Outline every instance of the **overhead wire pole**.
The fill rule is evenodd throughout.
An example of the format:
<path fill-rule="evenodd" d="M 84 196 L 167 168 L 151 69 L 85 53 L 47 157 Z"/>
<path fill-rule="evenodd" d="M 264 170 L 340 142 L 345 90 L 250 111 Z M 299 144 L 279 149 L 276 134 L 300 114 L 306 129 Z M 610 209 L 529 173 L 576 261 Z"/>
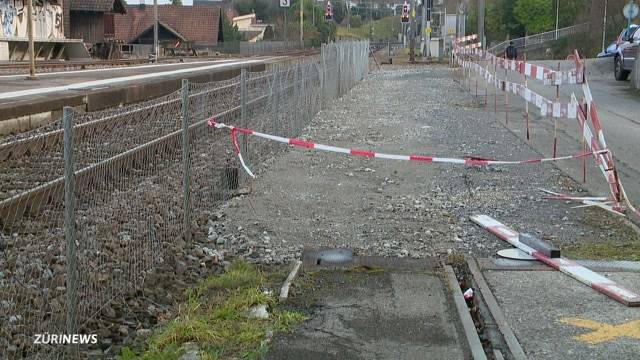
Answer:
<path fill-rule="evenodd" d="M 422 1 L 421 18 L 421 54 L 423 61 L 427 59 L 427 51 L 426 49 L 428 45 L 426 45 L 426 28 L 427 30 L 426 21 L 426 8 L 428 5 L 428 0 L 421 0 Z"/>
<path fill-rule="evenodd" d="M 558 37 L 558 33 L 559 17 L 559 0 L 556 0 L 556 15 L 555 32 L 555 38 L 557 41 Z"/>
<path fill-rule="evenodd" d="M 606 32 L 607 14 L 607 10 L 608 0 L 605 0 L 604 7 L 603 23 L 602 40 L 602 52 L 606 51 L 605 50 L 605 42 Z"/>
<path fill-rule="evenodd" d="M 157 62 L 159 58 L 159 50 L 158 31 L 158 21 L 159 23 L 158 14 L 158 5 L 157 0 L 154 0 L 154 62 Z"/>
<path fill-rule="evenodd" d="M 417 25 L 416 16 L 416 10 L 417 0 L 412 0 L 412 6 L 410 12 L 409 22 L 410 26 L 409 34 L 410 58 L 411 63 L 415 62 L 415 47 L 416 29 Z"/>
<path fill-rule="evenodd" d="M 302 0 L 300 0 L 300 40 L 301 48 L 304 48 L 303 35 L 303 24 L 304 20 L 303 18 L 304 14 L 303 9 L 303 5 L 304 1 Z"/>
<path fill-rule="evenodd" d="M 28 31 L 28 48 L 30 65 L 29 70 L 30 68 L 30 74 L 28 79 L 34 80 L 36 79 L 35 66 L 35 59 L 34 40 L 34 36 L 33 31 L 34 33 L 33 14 L 33 0 L 30 0 L 26 2 L 28 3 L 27 10 L 27 15 L 28 19 L 27 23 Z"/>
<path fill-rule="evenodd" d="M 482 49 L 485 49 L 485 38 L 484 34 L 485 30 L 484 28 L 485 16 L 485 0 L 478 0 L 478 34 L 480 38 L 480 41 L 482 45 Z"/>
<path fill-rule="evenodd" d="M 426 38 L 426 45 L 427 59 L 431 59 L 432 56 L 431 51 L 431 23 L 433 16 L 433 0 L 425 0 L 427 1 L 427 5 L 426 24 L 425 29 L 428 30 Z"/>

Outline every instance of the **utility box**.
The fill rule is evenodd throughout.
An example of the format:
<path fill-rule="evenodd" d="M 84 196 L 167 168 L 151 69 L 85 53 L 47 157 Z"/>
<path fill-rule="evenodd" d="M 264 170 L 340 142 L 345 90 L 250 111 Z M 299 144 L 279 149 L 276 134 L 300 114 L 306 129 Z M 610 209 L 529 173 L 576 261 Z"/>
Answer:
<path fill-rule="evenodd" d="M 432 38 L 430 42 L 430 54 L 432 58 L 441 58 L 442 55 L 440 46 L 441 40 L 440 38 Z"/>

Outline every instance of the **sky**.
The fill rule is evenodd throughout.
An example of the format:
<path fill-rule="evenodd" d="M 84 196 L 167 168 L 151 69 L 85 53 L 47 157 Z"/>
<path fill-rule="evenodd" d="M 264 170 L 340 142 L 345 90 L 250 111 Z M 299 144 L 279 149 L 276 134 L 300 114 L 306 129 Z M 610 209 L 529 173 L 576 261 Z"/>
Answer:
<path fill-rule="evenodd" d="M 140 0 L 126 0 L 127 3 L 132 5 L 136 5 L 140 4 Z M 184 0 L 181 2 L 185 5 L 192 5 L 193 1 L 191 0 Z M 172 2 L 169 0 L 158 0 L 158 4 L 166 4 Z M 153 0 L 145 0 L 143 1 L 147 4 L 153 4 Z"/>

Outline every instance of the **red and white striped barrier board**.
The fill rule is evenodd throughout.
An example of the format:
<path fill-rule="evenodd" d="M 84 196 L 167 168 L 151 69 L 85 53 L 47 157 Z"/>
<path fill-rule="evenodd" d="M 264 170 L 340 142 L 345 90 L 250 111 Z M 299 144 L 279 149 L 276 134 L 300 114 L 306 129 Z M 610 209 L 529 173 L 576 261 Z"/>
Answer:
<path fill-rule="evenodd" d="M 596 139 L 587 123 L 587 115 L 583 109 L 578 110 L 578 122 L 585 144 L 594 154 L 596 164 L 609 184 L 611 193 L 615 199 L 620 199 L 620 191 L 613 167 L 613 159 L 610 153 L 605 154 L 597 152 L 602 148 L 600 142 Z M 572 102 L 577 104 L 577 100 L 574 93 L 572 96 Z M 617 211 L 622 211 L 618 205 L 613 208 Z"/>
<path fill-rule="evenodd" d="M 481 48 L 482 44 L 480 43 L 471 43 L 473 44 L 464 45 L 459 48 L 466 49 L 477 49 Z"/>
<path fill-rule="evenodd" d="M 538 251 L 524 244 L 519 241 L 519 233 L 498 221 L 486 215 L 476 215 L 471 217 L 472 221 L 487 230 L 501 239 L 549 266 L 568 275 L 601 293 L 606 295 L 627 306 L 640 306 L 640 296 L 609 279 L 571 260 L 564 258 L 550 258 Z"/>
<path fill-rule="evenodd" d="M 219 129 L 227 129 L 231 130 L 232 141 L 242 166 L 251 177 L 255 177 L 243 160 L 237 138 L 237 133 L 254 136 L 307 149 L 313 149 L 364 157 L 425 163 L 443 163 L 472 166 L 509 165 L 533 164 L 563 160 L 575 159 L 593 155 L 589 152 L 560 157 L 524 160 L 516 161 L 491 160 L 472 158 L 465 158 L 467 159 L 416 155 L 400 155 L 380 153 L 370 151 L 338 147 L 314 143 L 299 139 L 293 138 L 286 138 L 274 135 L 266 134 L 244 128 L 240 128 L 222 123 L 217 122 L 215 119 L 208 120 L 209 126 Z M 608 150 L 601 150 L 602 153 Z"/>
<path fill-rule="evenodd" d="M 468 41 L 474 40 L 478 38 L 478 36 L 477 34 L 467 35 L 469 36 L 460 37 L 455 39 L 454 43 L 457 44 Z"/>

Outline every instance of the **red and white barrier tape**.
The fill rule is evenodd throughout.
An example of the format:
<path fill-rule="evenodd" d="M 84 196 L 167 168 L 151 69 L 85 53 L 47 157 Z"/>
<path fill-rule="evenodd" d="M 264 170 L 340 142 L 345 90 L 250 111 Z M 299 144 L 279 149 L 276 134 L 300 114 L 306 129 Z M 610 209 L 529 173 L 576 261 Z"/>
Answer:
<path fill-rule="evenodd" d="M 581 108 L 574 93 L 570 103 L 553 102 L 530 90 L 523 85 L 502 80 L 475 62 L 456 57 L 458 64 L 464 68 L 470 68 L 483 76 L 487 82 L 504 91 L 509 91 L 522 97 L 526 101 L 534 104 L 541 110 L 541 115 L 557 118 L 577 118 L 584 141 L 609 185 L 614 201 L 614 206 L 607 206 L 607 209 L 614 212 L 621 213 L 622 209 L 621 202 L 640 219 L 640 210 L 633 206 L 626 194 L 622 185 L 617 177 L 613 156 L 610 151 L 602 152 L 601 149 L 608 149 L 599 117 L 598 108 L 592 96 L 588 82 L 585 75 L 585 64 L 575 49 L 574 52 L 575 68 L 568 71 L 558 71 L 522 61 L 501 58 L 480 49 L 461 47 L 454 43 L 454 54 L 474 54 L 504 69 L 515 71 L 532 78 L 544 81 L 545 85 L 582 84 L 586 110 Z M 594 131 L 592 132 L 587 122 L 590 117 Z"/>
<path fill-rule="evenodd" d="M 633 292 L 616 283 L 610 279 L 592 271 L 574 261 L 564 258 L 551 258 L 519 241 L 519 233 L 498 221 L 486 215 L 471 216 L 471 220 L 506 242 L 553 268 L 566 274 L 599 292 L 604 294 L 622 303 L 627 306 L 640 306 L 640 295 Z"/>
<path fill-rule="evenodd" d="M 567 103 L 554 102 L 533 91 L 521 84 L 510 82 L 502 79 L 496 76 L 478 64 L 474 62 L 458 59 L 458 63 L 464 68 L 468 68 L 473 70 L 484 78 L 486 82 L 501 90 L 510 92 L 519 96 L 528 102 L 536 105 L 539 109 L 542 116 L 561 118 L 570 118 L 572 119 L 577 117 L 577 110 L 578 104 L 573 102 Z"/>
<path fill-rule="evenodd" d="M 576 66 L 576 68 L 565 71 L 554 70 L 546 67 L 519 60 L 512 60 L 499 57 L 485 50 L 479 49 L 478 43 L 465 46 L 456 46 L 453 50 L 455 54 L 474 55 L 478 55 L 481 60 L 488 61 L 492 64 L 504 69 L 513 71 L 537 80 L 543 81 L 545 85 L 551 85 L 580 84 L 584 82 L 583 71 L 584 67 Z"/>
<path fill-rule="evenodd" d="M 318 150 L 371 158 L 376 158 L 392 160 L 409 161 L 424 163 L 443 163 L 472 166 L 508 165 L 531 164 L 581 158 L 593 154 L 593 152 L 588 152 L 572 155 L 560 157 L 524 160 L 516 161 L 491 160 L 471 158 L 464 159 L 418 155 L 399 155 L 380 153 L 369 151 L 353 149 L 324 145 L 293 138 L 288 138 L 257 132 L 250 129 L 240 128 L 222 123 L 217 122 L 214 118 L 208 121 L 209 126 L 219 129 L 227 129 L 231 130 L 232 141 L 242 166 L 251 177 L 256 177 L 246 165 L 242 157 L 239 145 L 237 139 L 237 133 L 254 136 L 274 141 L 307 149 L 314 149 Z M 605 152 L 608 150 L 600 150 L 600 152 Z"/>

